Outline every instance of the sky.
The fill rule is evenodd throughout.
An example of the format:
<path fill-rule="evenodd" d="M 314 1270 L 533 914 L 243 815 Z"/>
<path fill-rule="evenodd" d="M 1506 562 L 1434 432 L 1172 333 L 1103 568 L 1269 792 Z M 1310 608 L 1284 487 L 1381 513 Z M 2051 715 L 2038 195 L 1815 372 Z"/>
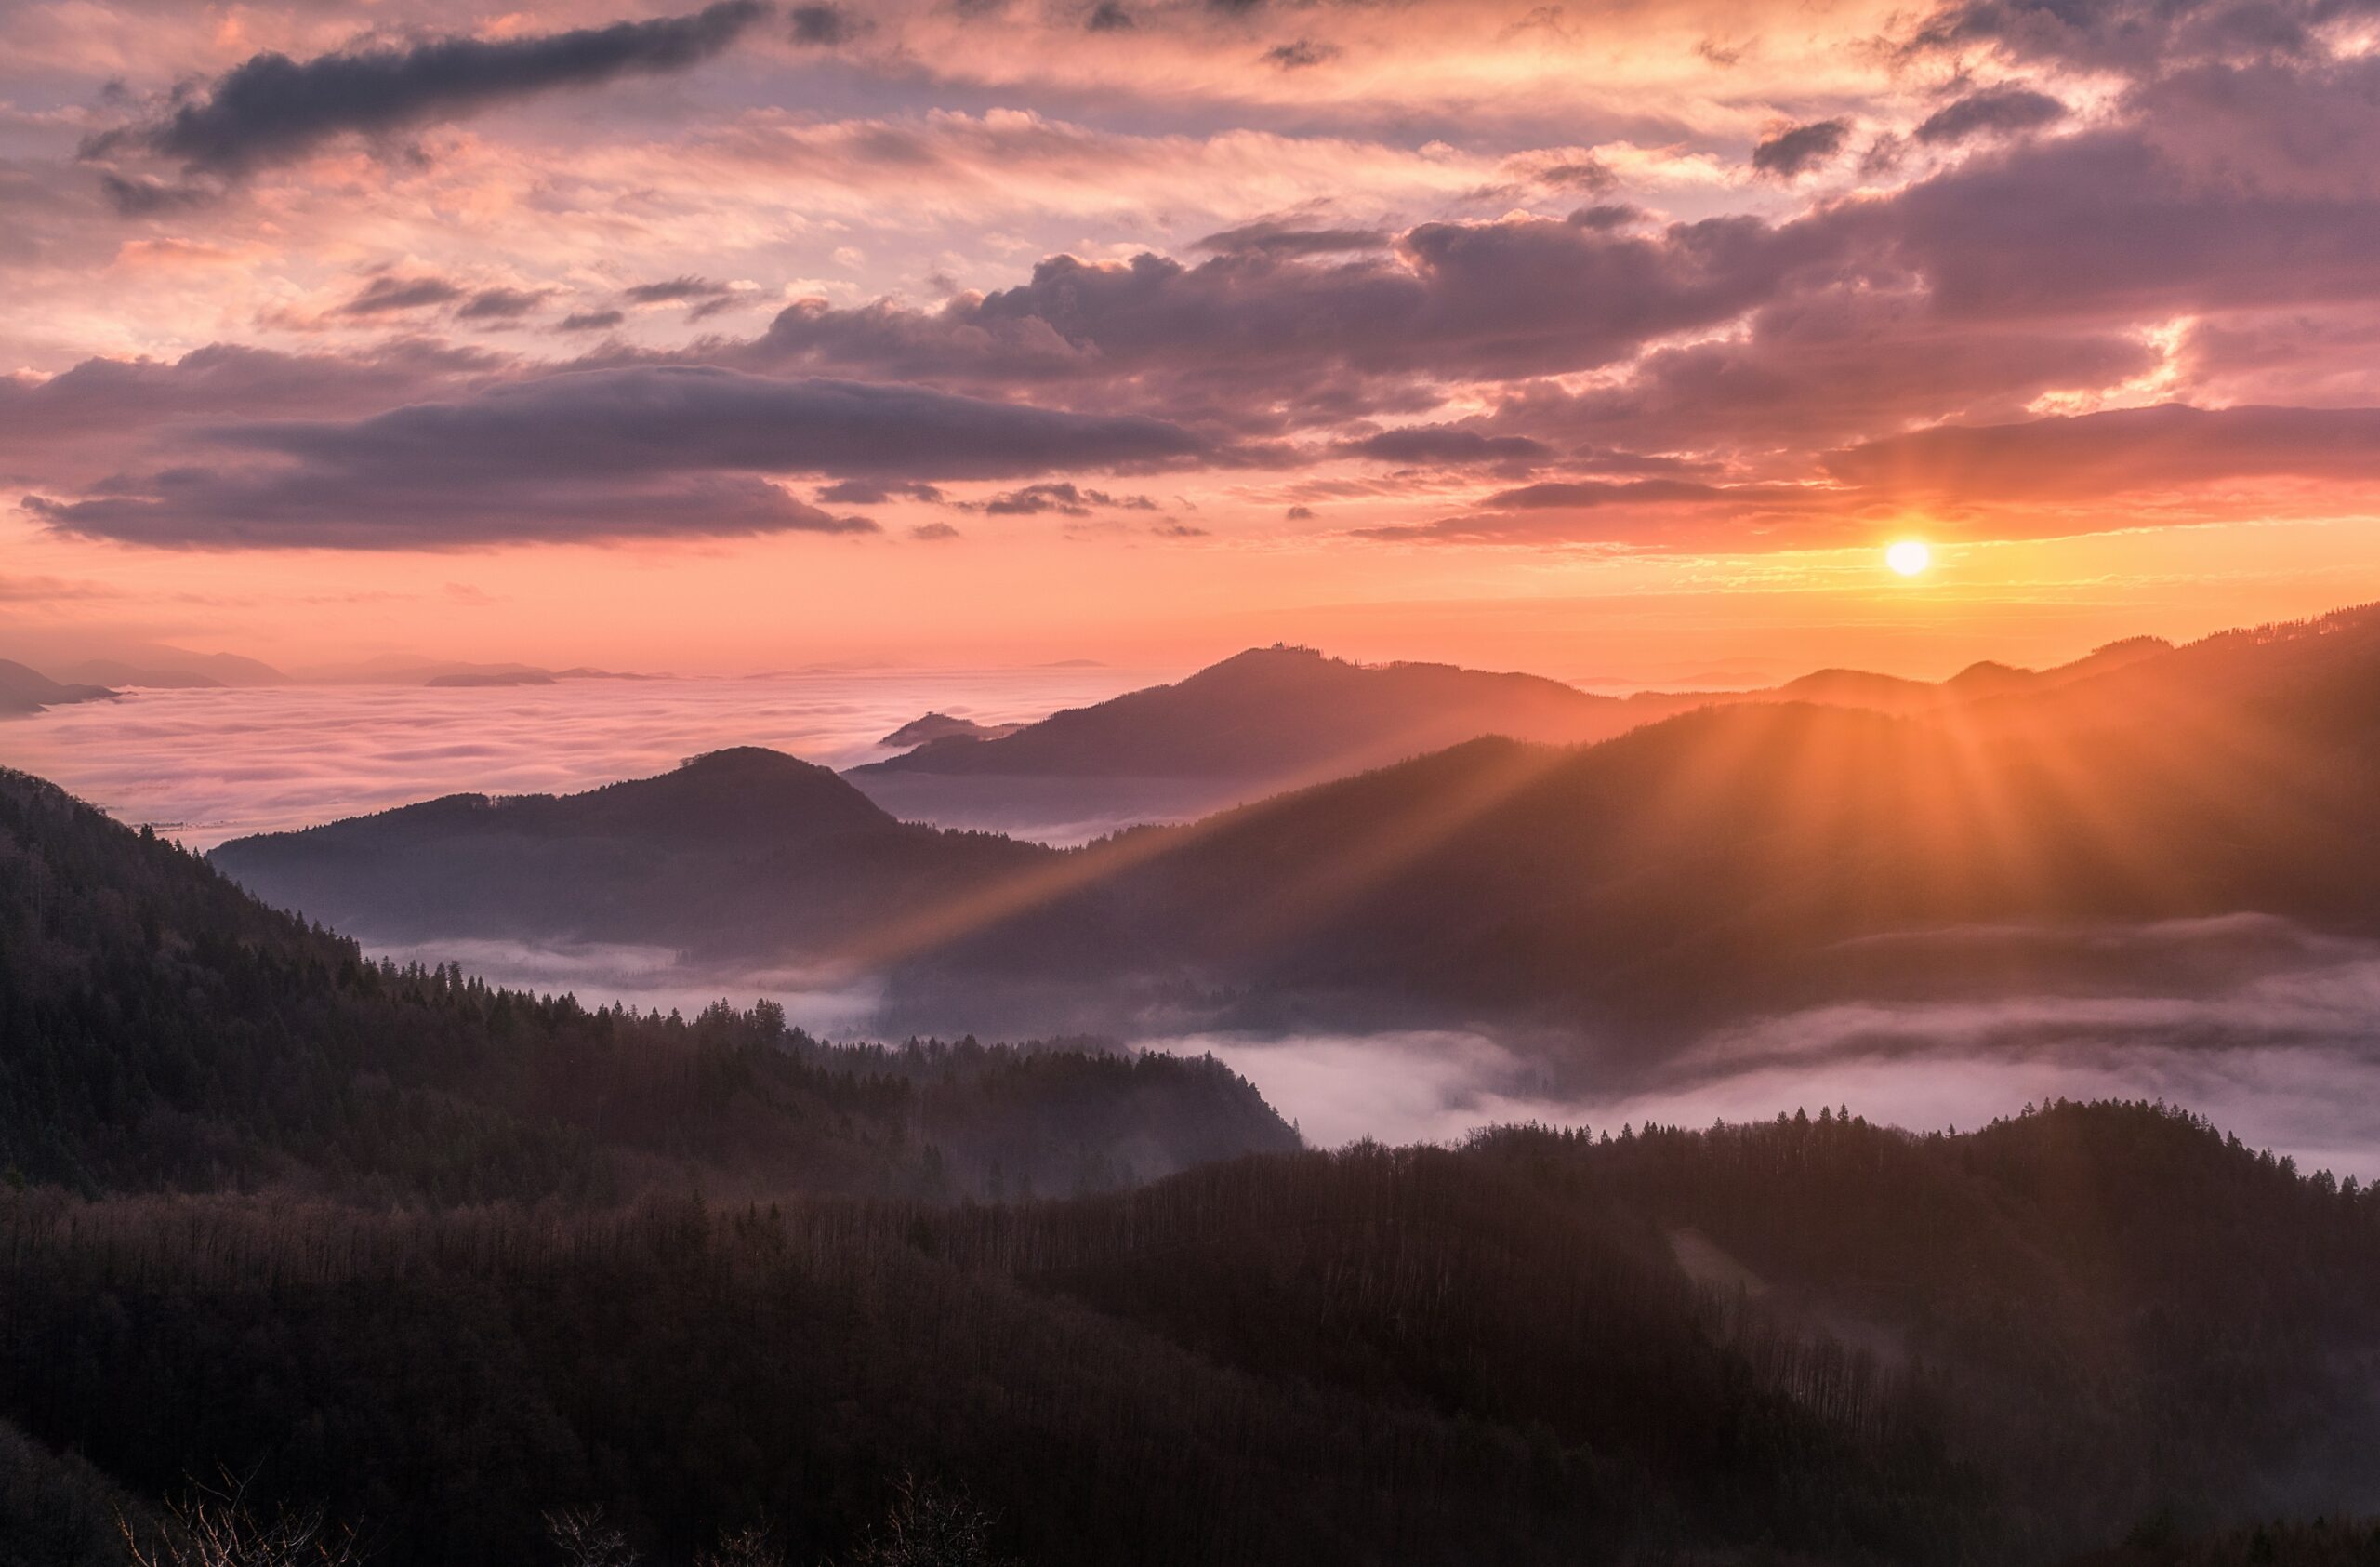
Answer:
<path fill-rule="evenodd" d="M 0 0 L 0 653 L 96 652 L 152 641 L 305 665 L 394 651 L 716 673 L 830 660 L 984 665 L 1080 657 L 1182 667 L 1282 637 L 1358 657 L 1424 657 L 1634 684 L 1846 663 L 1939 676 L 1977 657 L 2049 663 L 2126 633 L 2199 633 L 2380 597 L 2380 5 L 2372 0 L 2030 0 L 1752 5 L 1698 0 L 907 0 L 485 8 L 446 0 Z M 1916 578 L 1884 570 L 1884 547 L 1914 537 L 1934 550 Z"/>

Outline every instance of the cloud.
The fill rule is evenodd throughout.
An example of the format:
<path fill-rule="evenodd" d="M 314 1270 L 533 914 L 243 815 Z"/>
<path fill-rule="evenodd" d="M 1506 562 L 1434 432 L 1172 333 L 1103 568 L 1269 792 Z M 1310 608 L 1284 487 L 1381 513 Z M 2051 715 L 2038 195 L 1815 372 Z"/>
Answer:
<path fill-rule="evenodd" d="M 959 529 L 946 523 L 936 522 L 914 525 L 909 531 L 909 538 L 920 542 L 943 542 L 955 540 L 962 537 Z"/>
<path fill-rule="evenodd" d="M 100 176 L 100 191 L 117 213 L 126 217 L 153 217 L 205 206 L 220 193 L 212 186 L 194 183 L 168 183 L 144 176 L 126 177 L 108 171 Z"/>
<path fill-rule="evenodd" d="M 615 309 L 572 312 L 565 315 L 558 325 L 557 329 L 563 332 L 577 332 L 607 329 L 620 325 L 625 320 L 624 312 Z"/>
<path fill-rule="evenodd" d="M 1788 181 L 1832 159 L 1843 149 L 1851 129 L 1848 120 L 1838 118 L 1796 126 L 1760 141 L 1752 151 L 1751 162 L 1757 172 Z"/>
<path fill-rule="evenodd" d="M 514 321 L 535 311 L 544 302 L 545 295 L 541 292 L 498 287 L 490 287 L 474 292 L 456 312 L 458 319 L 479 321 Z"/>
<path fill-rule="evenodd" d="M 2090 0 L 2082 5 L 2052 0 L 1958 0 L 1933 12 L 1912 32 L 1906 47 L 1912 52 L 1956 51 L 1975 46 L 1992 47 L 2014 59 L 2102 71 L 2150 73 L 2208 59 L 2264 58 L 2304 54 L 2313 46 L 2317 29 L 2355 12 L 2356 5 L 2329 0 Z"/>
<path fill-rule="evenodd" d="M 762 0 L 722 0 L 694 14 L 506 39 L 443 38 L 411 46 L 328 54 L 300 62 L 280 53 L 259 53 L 215 80 L 198 99 L 181 103 L 156 121 L 103 133 L 86 144 L 86 154 L 98 158 L 138 150 L 178 161 L 187 171 L 230 177 L 299 159 L 343 134 L 384 137 L 429 123 L 477 113 L 509 100 L 565 87 L 595 86 L 628 75 L 666 73 L 684 70 L 722 51 L 768 12 Z"/>
<path fill-rule="evenodd" d="M 1126 383 L 1162 401 L 1170 392 L 1212 398 L 1219 419 L 1262 397 L 1305 398 L 1317 409 L 1355 401 L 1364 377 L 1504 378 L 1590 368 L 1625 358 L 1652 338 L 1729 319 L 1778 291 L 1799 265 L 1827 259 L 1833 238 L 1815 230 L 1734 217 L 1677 224 L 1649 234 L 1525 215 L 1481 223 L 1431 222 L 1405 231 L 1392 254 L 1335 260 L 1237 249 L 1193 265 L 1150 252 L 1110 263 L 1058 255 L 1038 264 L 1028 283 L 986 294 L 961 296 L 931 312 L 883 301 L 850 310 L 810 299 L 790 306 L 735 358 L 757 367 L 840 368 L 914 379 L 1006 387 L 1022 382 Z"/>
<path fill-rule="evenodd" d="M 1252 253 L 1276 257 L 1299 257 L 1379 250 L 1387 246 L 1391 236 L 1382 229 L 1316 228 L 1302 225 L 1292 219 L 1266 219 L 1212 233 L 1195 242 L 1193 248 L 1210 253 Z"/>
<path fill-rule="evenodd" d="M 1933 145 L 1953 144 L 1984 136 L 2016 134 L 2047 126 L 2066 116 L 2066 105 L 2055 97 L 2015 84 L 2005 84 L 1967 94 L 1939 110 L 1919 124 L 1914 134 L 1919 141 Z"/>
<path fill-rule="evenodd" d="M 350 417 L 477 387 L 508 363 L 485 352 L 401 339 L 355 354 L 295 354 L 233 344 L 213 344 L 171 360 L 92 358 L 51 378 L 0 377 L 0 471 L 41 474 L 46 484 L 76 484 L 113 470 L 146 444 L 185 436 L 204 424 L 249 418 Z"/>
<path fill-rule="evenodd" d="M 1827 455 L 1824 468 L 1841 482 L 1896 496 L 1952 496 L 1970 500 L 2086 500 L 2127 493 L 2177 489 L 2246 479 L 2298 479 L 2360 486 L 2380 484 L 2380 408 L 2240 407 L 2211 409 L 2165 405 L 1983 427 L 1943 427 L 1871 441 Z"/>
<path fill-rule="evenodd" d="M 864 505 L 882 504 L 896 499 L 910 499 L 937 504 L 945 498 L 943 489 L 931 484 L 874 479 L 848 479 L 819 488 L 813 496 L 820 504 Z"/>
<path fill-rule="evenodd" d="M 1084 24 L 1087 31 L 1097 33 L 1116 33 L 1134 30 L 1136 23 L 1130 13 L 1115 0 L 1101 0 L 1089 14 Z"/>
<path fill-rule="evenodd" d="M 1027 515 L 1054 514 L 1087 518 L 1096 510 L 1156 511 L 1156 501 L 1144 495 L 1117 496 L 1096 489 L 1083 489 L 1069 482 L 1044 482 L 998 495 L 975 508 L 989 515 Z"/>
<path fill-rule="evenodd" d="M 1337 449 L 1344 454 L 1410 465 L 1448 466 L 1525 465 L 1549 460 L 1555 453 L 1542 442 L 1527 436 L 1492 434 L 1475 429 L 1447 425 L 1399 428 L 1341 443 Z"/>
<path fill-rule="evenodd" d="M 731 291 L 726 284 L 693 275 L 681 276 L 630 286 L 622 290 L 621 297 L 631 304 L 650 304 L 713 299 L 728 295 Z"/>
<path fill-rule="evenodd" d="M 1078 414 L 904 387 L 817 379 L 780 380 L 712 368 L 675 366 L 574 371 L 492 388 L 462 402 L 406 405 L 352 422 L 278 420 L 219 426 L 205 432 L 218 460 L 112 481 L 76 499 L 28 497 L 25 510 L 60 532 L 178 547 L 438 548 L 490 541 L 803 531 L 873 532 L 866 518 L 830 516 L 758 476 L 794 474 L 991 479 L 1063 468 L 1148 469 L 1213 457 L 1211 448 L 1183 429 L 1147 418 Z"/>
<path fill-rule="evenodd" d="M 1263 57 L 1265 61 L 1286 71 L 1302 70 L 1320 65 L 1337 57 L 1341 51 L 1336 46 L 1305 38 L 1299 39 L 1277 46 L 1266 51 Z"/>
<path fill-rule="evenodd" d="M 834 47 L 853 41 L 868 25 L 838 4 L 809 4 L 795 7 L 789 14 L 789 36 L 797 46 L 814 47 Z"/>
<path fill-rule="evenodd" d="M 337 308 L 336 313 L 355 317 L 406 312 L 445 303 L 463 298 L 465 290 L 450 281 L 436 277 L 411 277 L 385 274 L 373 278 L 363 290 Z"/>

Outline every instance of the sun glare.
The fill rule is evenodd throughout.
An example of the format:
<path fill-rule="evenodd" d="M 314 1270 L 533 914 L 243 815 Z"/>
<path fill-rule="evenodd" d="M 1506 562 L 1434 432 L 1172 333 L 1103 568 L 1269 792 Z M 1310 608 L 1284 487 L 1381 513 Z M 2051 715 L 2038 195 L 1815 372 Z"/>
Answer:
<path fill-rule="evenodd" d="M 1923 541 L 1911 539 L 1893 543 L 1885 551 L 1885 562 L 1892 571 L 1904 577 L 1913 577 L 1925 571 L 1930 564 L 1930 549 Z"/>

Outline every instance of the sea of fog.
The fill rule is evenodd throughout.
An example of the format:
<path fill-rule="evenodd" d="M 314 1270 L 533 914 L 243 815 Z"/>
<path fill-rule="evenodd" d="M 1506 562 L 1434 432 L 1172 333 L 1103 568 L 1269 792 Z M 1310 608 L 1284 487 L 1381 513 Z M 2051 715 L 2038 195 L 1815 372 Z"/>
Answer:
<path fill-rule="evenodd" d="M 2096 943 L 2136 951 L 2119 982 L 2097 989 L 1839 1004 L 1746 1023 L 1704 1039 L 1658 1069 L 1598 1082 L 1594 1041 L 1571 1041 L 1553 1065 L 1544 1040 L 1516 1041 L 1485 1029 L 1275 1036 L 1153 1031 L 1131 1045 L 1217 1056 L 1250 1078 L 1311 1142 L 1451 1140 L 1482 1124 L 1523 1119 L 1615 1129 L 1646 1121 L 1697 1125 L 1832 1104 L 1910 1128 L 1969 1127 L 2050 1097 L 2129 1097 L 2188 1105 L 2250 1142 L 2343 1174 L 2380 1179 L 2380 949 L 2241 918 L 2099 934 Z M 48 777 L 128 822 L 147 823 L 199 850 L 244 833 L 298 827 L 455 791 L 566 791 L 653 773 L 717 747 L 760 743 L 838 768 L 881 757 L 879 737 L 929 710 L 1006 723 L 1102 699 L 1167 674 L 1100 669 L 800 673 L 745 679 L 570 682 L 534 687 L 291 686 L 234 691 L 145 692 L 0 724 L 0 762 Z M 865 1038 L 880 997 L 870 985 L 823 981 L 796 970 L 692 970 L 667 949 L 455 941 L 384 950 L 400 960 L 456 961 L 498 983 L 669 1010 L 770 996 L 813 1033 Z M 1031 835 L 1069 843 L 1113 824 L 1062 821 Z"/>
<path fill-rule="evenodd" d="M 667 770 L 691 755 L 734 745 L 765 745 L 839 770 L 892 755 L 875 742 L 931 710 L 992 724 L 1037 719 L 1061 708 L 1092 703 L 1181 673 L 1072 668 L 995 671 L 885 671 L 804 672 L 737 678 L 562 681 L 549 685 L 456 689 L 399 685 L 291 685 L 229 690 L 133 690 L 116 700 L 71 705 L 0 723 L 0 762 L 49 779 L 127 822 L 147 824 L 201 852 L 236 836 L 302 827 L 456 792 L 567 792 Z M 1047 840 L 1089 837 L 1115 823 L 1061 821 L 1017 826 Z"/>

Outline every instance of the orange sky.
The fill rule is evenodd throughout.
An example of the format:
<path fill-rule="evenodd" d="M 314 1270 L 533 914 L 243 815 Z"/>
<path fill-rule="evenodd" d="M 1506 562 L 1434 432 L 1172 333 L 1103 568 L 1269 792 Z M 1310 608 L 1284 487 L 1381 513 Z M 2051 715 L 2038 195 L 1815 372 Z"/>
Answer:
<path fill-rule="evenodd" d="M 1941 675 L 1977 657 L 2047 663 L 2135 631 L 2176 637 L 2378 597 L 2380 124 L 2373 31 L 2307 0 L 2251 33 L 2219 5 L 1956 0 L 1931 10 L 1885 6 L 1058 3 L 479 8 L 430 0 L 346 7 L 28 0 L 0 57 L 0 656 L 166 643 L 303 666 L 390 652 L 712 672 L 840 660 L 979 665 L 1072 657 L 1181 667 L 1279 637 L 1360 657 L 1434 657 L 1624 685 L 1778 675 L 1832 662 Z M 1903 581 L 1880 558 L 1899 537 L 1934 542 L 1934 569 Z"/>

